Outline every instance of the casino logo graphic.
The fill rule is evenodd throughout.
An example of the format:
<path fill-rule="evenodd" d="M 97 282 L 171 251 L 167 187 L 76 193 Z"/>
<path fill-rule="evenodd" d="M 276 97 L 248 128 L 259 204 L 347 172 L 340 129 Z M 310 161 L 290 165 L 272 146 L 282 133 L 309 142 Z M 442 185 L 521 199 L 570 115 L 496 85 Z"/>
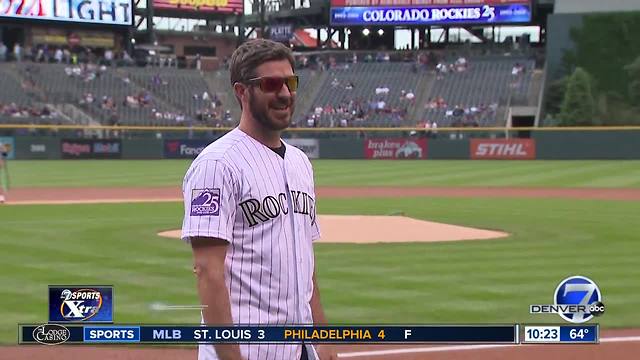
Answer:
<path fill-rule="evenodd" d="M 604 306 L 600 289 L 594 281 L 584 276 L 573 276 L 563 280 L 555 290 L 554 299 L 554 305 L 578 305 L 576 311 L 561 310 L 557 314 L 563 319 L 572 323 L 583 323 L 589 321 L 595 316 L 601 316 L 604 312 Z M 567 310 L 575 310 L 570 308 Z"/>
<path fill-rule="evenodd" d="M 105 286 L 49 286 L 49 322 L 113 322 L 113 288 Z"/>
<path fill-rule="evenodd" d="M 70 333 L 69 329 L 64 326 L 56 324 L 44 324 L 39 326 L 34 329 L 32 334 L 35 341 L 42 344 L 49 345 L 56 345 L 61 344 L 67 341 L 70 337 Z"/>

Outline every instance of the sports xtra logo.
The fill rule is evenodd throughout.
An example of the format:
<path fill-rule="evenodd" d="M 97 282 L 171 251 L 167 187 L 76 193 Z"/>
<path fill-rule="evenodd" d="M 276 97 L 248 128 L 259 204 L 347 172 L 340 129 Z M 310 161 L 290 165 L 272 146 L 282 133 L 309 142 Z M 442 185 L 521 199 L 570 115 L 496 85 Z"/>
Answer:
<path fill-rule="evenodd" d="M 113 317 L 112 313 L 113 307 L 112 287 L 105 287 L 91 286 L 83 287 L 59 286 L 49 286 L 49 320 L 52 322 L 113 322 Z"/>
<path fill-rule="evenodd" d="M 60 309 L 61 314 L 65 319 L 73 321 L 84 321 L 96 315 L 102 306 L 102 296 L 100 292 L 92 289 L 80 289 L 72 292 L 70 289 L 64 289 L 61 295 L 62 303 Z"/>
<path fill-rule="evenodd" d="M 571 276 L 560 282 L 555 291 L 554 296 L 554 305 L 530 305 L 530 314 L 557 314 L 563 319 L 568 322 L 575 323 L 583 323 L 589 321 L 594 317 L 602 315 L 605 311 L 605 306 L 602 300 L 602 295 L 598 286 L 593 280 L 583 276 Z"/>

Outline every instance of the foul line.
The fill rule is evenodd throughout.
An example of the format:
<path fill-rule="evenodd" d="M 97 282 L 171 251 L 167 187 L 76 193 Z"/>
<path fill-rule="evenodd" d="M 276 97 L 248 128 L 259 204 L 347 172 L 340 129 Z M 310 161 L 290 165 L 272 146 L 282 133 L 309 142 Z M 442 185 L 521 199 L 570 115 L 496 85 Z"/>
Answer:
<path fill-rule="evenodd" d="M 24 205 L 62 205 L 85 204 L 113 204 L 136 203 L 148 203 L 171 202 L 183 202 L 182 198 L 126 198 L 120 199 L 117 198 L 113 199 L 90 199 L 84 200 L 80 199 L 74 200 L 27 200 L 9 201 L 2 205 L 11 205 L 15 206 Z"/>
<path fill-rule="evenodd" d="M 393 355 L 419 353 L 428 353 L 454 351 L 460 351 L 477 350 L 501 348 L 523 346 L 514 344 L 500 345 L 459 345 L 453 346 L 431 347 L 400 349 L 381 350 L 345 353 L 339 353 L 338 357 L 343 358 L 373 356 Z M 600 339 L 600 343 L 636 342 L 640 341 L 640 336 L 632 336 L 628 337 L 613 337 Z M 526 344 L 530 346 L 534 344 Z"/>

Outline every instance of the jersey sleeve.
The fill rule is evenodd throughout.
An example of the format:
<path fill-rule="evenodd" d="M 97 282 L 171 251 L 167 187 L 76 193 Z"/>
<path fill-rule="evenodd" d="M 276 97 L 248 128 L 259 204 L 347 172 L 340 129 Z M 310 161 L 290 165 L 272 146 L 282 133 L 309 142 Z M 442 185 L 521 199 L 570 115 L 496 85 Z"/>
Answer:
<path fill-rule="evenodd" d="M 311 187 L 313 192 L 312 196 L 313 196 L 315 203 L 314 209 L 312 210 L 316 213 L 313 216 L 313 221 L 311 225 L 311 241 L 315 241 L 321 238 L 321 233 L 318 218 L 317 208 L 318 200 L 315 191 L 314 175 L 312 166 L 307 157 L 306 159 L 306 163 L 308 170 L 310 174 L 311 183 Z"/>
<path fill-rule="evenodd" d="M 219 160 L 203 160 L 193 165 L 186 174 L 183 185 L 184 214 L 181 237 L 184 241 L 189 242 L 192 237 L 204 237 L 219 238 L 229 242 L 233 241 L 232 234 L 237 205 L 237 194 L 236 179 L 231 169 Z"/>

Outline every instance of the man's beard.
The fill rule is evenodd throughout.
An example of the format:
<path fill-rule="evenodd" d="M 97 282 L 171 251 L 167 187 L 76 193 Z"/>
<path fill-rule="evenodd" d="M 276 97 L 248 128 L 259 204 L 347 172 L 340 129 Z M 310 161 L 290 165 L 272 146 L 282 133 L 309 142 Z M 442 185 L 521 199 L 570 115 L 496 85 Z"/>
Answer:
<path fill-rule="evenodd" d="M 290 113 L 287 123 L 283 123 L 270 117 L 268 114 L 270 107 L 268 101 L 262 108 L 255 97 L 255 93 L 252 92 L 249 103 L 249 109 L 253 118 L 264 127 L 273 131 L 280 131 L 289 127 L 291 123 L 294 109 L 294 99 L 278 98 L 274 101 L 273 105 L 288 105 Z"/>

